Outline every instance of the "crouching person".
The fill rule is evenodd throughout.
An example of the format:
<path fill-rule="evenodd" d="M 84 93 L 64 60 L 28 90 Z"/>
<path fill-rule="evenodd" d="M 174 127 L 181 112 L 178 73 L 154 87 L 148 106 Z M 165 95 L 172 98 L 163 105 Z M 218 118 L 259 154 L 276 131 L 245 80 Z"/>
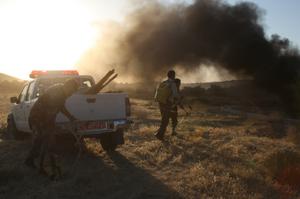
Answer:
<path fill-rule="evenodd" d="M 176 75 L 174 70 L 170 70 L 167 75 L 168 79 L 162 82 L 156 90 L 155 99 L 159 104 L 159 107 L 161 115 L 161 122 L 160 126 L 155 135 L 157 139 L 162 140 L 164 139 L 164 135 L 170 119 L 172 115 L 172 110 L 174 101 L 179 97 L 177 88 L 174 80 Z"/>
<path fill-rule="evenodd" d="M 29 117 L 29 123 L 30 127 L 34 129 L 37 134 L 34 140 L 33 145 L 25 161 L 26 165 L 32 168 L 36 168 L 35 159 L 39 157 L 41 153 L 44 153 L 41 158 L 40 167 L 40 172 L 45 173 L 43 166 L 43 159 L 46 151 L 50 146 L 53 142 L 55 129 L 55 123 L 56 117 L 59 112 L 63 113 L 70 121 L 74 121 L 75 117 L 71 115 L 65 106 L 65 102 L 67 98 L 77 91 L 79 87 L 79 82 L 75 79 L 69 79 L 63 84 L 57 84 L 50 87 L 42 94 L 34 104 L 31 110 Z M 50 157 L 51 162 L 51 166 L 54 167 L 55 165 L 53 157 Z"/>

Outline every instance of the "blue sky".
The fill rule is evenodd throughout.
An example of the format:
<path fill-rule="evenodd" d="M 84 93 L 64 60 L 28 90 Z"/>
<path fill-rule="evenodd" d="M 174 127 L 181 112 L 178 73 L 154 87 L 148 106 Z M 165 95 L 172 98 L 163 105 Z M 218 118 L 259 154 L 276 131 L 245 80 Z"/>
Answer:
<path fill-rule="evenodd" d="M 280 35 L 288 38 L 296 45 L 300 48 L 300 21 L 299 23 L 300 15 L 300 0 L 252 0 L 249 2 L 254 2 L 266 11 L 265 20 L 266 31 L 268 35 L 276 33 Z M 228 0 L 228 2 L 233 4 L 241 0 Z"/>

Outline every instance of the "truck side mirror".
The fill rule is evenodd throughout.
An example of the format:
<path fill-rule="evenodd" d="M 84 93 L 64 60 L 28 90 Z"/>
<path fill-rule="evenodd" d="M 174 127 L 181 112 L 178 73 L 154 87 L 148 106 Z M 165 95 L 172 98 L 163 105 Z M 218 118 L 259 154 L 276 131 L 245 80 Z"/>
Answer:
<path fill-rule="evenodd" d="M 18 102 L 18 98 L 16 97 L 11 97 L 10 100 L 11 103 L 17 103 Z"/>

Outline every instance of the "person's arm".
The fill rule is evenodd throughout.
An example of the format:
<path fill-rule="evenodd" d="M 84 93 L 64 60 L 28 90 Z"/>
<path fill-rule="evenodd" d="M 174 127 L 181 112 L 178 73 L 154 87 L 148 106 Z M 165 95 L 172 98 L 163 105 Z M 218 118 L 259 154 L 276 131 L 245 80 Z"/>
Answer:
<path fill-rule="evenodd" d="M 178 98 L 175 99 L 175 105 L 184 110 L 185 110 L 183 103 L 183 101 L 184 97 L 179 93 L 178 94 Z"/>
<path fill-rule="evenodd" d="M 77 119 L 66 109 L 65 105 L 64 105 L 61 110 L 62 113 L 71 121 L 73 121 Z"/>

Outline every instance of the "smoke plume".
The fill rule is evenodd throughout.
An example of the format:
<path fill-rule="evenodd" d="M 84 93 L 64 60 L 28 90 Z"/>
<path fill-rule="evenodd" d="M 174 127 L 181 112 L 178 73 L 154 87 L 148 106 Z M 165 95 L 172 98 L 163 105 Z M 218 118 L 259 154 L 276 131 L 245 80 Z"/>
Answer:
<path fill-rule="evenodd" d="M 300 56 L 298 50 L 292 46 L 288 39 L 275 35 L 270 38 L 266 36 L 262 22 L 264 11 L 255 4 L 248 2 L 242 2 L 232 5 L 220 0 L 196 0 L 191 4 L 180 3 L 172 4 L 163 4 L 156 1 L 143 2 L 127 16 L 124 23 L 112 23 L 108 25 L 97 45 L 84 56 L 79 64 L 83 69 L 97 70 L 102 69 L 111 64 L 115 64 L 123 77 L 146 81 L 151 81 L 164 76 L 167 70 L 174 67 L 187 72 L 194 72 L 202 65 L 213 66 L 217 68 L 222 68 L 237 77 L 252 77 L 262 87 L 275 92 L 283 96 L 288 93 L 290 88 L 297 84 L 299 77 Z"/>

